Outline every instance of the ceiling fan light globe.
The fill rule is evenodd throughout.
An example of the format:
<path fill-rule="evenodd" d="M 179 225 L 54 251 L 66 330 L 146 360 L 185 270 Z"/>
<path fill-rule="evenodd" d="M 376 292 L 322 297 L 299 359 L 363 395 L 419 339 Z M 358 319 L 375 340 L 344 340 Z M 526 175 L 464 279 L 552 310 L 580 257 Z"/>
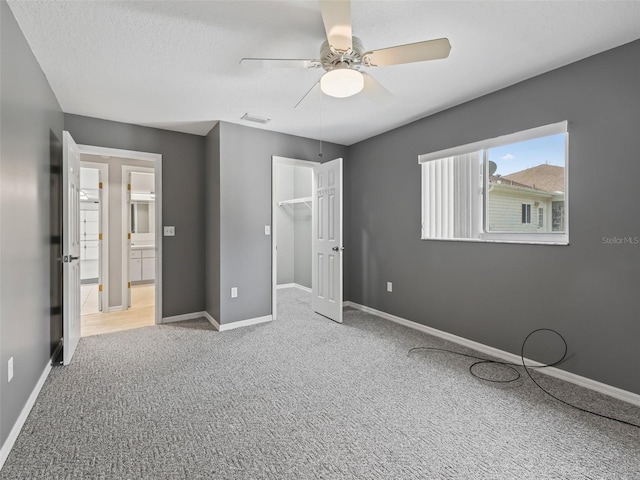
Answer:
<path fill-rule="evenodd" d="M 345 68 L 336 68 L 325 73 L 320 80 L 321 91 L 327 95 L 339 98 L 344 98 L 352 96 L 360 92 L 364 87 L 364 77 L 361 72 L 353 69 Z"/>

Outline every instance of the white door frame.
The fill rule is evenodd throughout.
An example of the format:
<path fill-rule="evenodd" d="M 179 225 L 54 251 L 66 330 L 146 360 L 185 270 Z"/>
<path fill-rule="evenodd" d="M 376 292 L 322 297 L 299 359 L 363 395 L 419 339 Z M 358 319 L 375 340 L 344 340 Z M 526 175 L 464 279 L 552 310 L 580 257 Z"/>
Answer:
<path fill-rule="evenodd" d="M 162 155 L 154 153 L 127 150 L 87 145 L 78 145 L 81 153 L 93 155 L 97 155 L 109 157 L 115 157 L 152 162 L 155 175 L 155 195 L 156 201 L 155 218 L 156 222 L 155 243 L 155 324 L 162 324 L 162 216 Z M 123 296 L 123 305 L 125 300 Z"/>
<path fill-rule="evenodd" d="M 290 158 L 277 156 L 272 156 L 272 209 L 271 224 L 272 246 L 272 319 L 276 321 L 277 315 L 277 247 L 276 243 L 277 233 L 277 214 L 278 204 L 276 196 L 276 165 L 286 165 L 311 168 L 320 164 L 322 162 L 309 161 Z"/>
<path fill-rule="evenodd" d="M 102 196 L 100 204 L 100 224 L 102 236 L 101 245 L 99 249 L 99 261 L 101 265 L 99 282 L 102 286 L 102 291 L 98 293 L 102 298 L 102 307 L 101 311 L 105 314 L 108 310 L 109 260 L 108 246 L 109 238 L 109 165 L 106 163 L 100 163 L 81 160 L 81 168 L 88 168 L 100 170 L 102 186 Z"/>

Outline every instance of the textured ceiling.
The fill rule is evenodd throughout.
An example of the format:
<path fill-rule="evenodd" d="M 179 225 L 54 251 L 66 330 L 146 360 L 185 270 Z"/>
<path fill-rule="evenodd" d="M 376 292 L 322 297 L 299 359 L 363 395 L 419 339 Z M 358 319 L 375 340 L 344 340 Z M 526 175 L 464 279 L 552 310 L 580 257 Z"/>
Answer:
<path fill-rule="evenodd" d="M 352 7 L 353 32 L 363 40 L 366 50 L 448 36 L 453 50 L 446 60 L 368 69 L 369 73 L 394 94 L 393 102 L 379 105 L 362 94 L 344 100 L 324 96 L 316 88 L 296 110 L 294 106 L 322 75 L 320 70 L 275 69 L 252 70 L 238 64 L 242 57 L 317 58 L 320 44 L 326 38 L 317 1 L 296 1 L 15 1 L 8 1 L 64 112 L 205 135 L 218 119 L 348 145 L 555 68 L 640 38 L 640 1 L 354 1 Z M 239 118 L 246 112 L 273 120 L 265 126 L 245 122 Z"/>

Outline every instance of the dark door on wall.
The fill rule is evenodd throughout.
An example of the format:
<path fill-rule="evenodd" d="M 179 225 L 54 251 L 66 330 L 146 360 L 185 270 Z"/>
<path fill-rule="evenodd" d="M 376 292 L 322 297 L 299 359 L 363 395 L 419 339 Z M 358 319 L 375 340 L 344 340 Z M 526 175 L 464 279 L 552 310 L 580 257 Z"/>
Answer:
<path fill-rule="evenodd" d="M 51 130 L 50 135 L 50 264 L 50 355 L 55 362 L 61 351 L 61 342 L 63 334 L 63 320 L 62 316 L 63 296 L 62 230 L 63 223 L 62 218 L 62 142 Z"/>

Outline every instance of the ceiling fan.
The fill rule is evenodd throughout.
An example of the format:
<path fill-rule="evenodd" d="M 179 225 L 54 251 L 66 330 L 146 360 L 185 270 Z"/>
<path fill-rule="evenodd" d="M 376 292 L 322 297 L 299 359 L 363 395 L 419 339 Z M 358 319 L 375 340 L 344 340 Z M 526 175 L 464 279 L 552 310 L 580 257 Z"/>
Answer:
<path fill-rule="evenodd" d="M 379 67 L 447 58 L 452 46 L 447 38 L 442 38 L 369 51 L 365 50 L 362 42 L 359 38 L 352 35 L 351 14 L 351 0 L 320 0 L 320 7 L 327 38 L 320 47 L 320 59 L 242 58 L 240 64 L 261 68 L 289 68 L 296 67 L 309 69 L 322 68 L 326 71 L 319 80 L 321 91 L 327 95 L 340 98 L 350 97 L 362 91 L 366 87 L 366 93 L 382 99 L 391 95 L 386 89 L 370 76 L 361 71 L 361 67 Z M 296 105 L 296 108 L 318 83 L 317 81 Z"/>

